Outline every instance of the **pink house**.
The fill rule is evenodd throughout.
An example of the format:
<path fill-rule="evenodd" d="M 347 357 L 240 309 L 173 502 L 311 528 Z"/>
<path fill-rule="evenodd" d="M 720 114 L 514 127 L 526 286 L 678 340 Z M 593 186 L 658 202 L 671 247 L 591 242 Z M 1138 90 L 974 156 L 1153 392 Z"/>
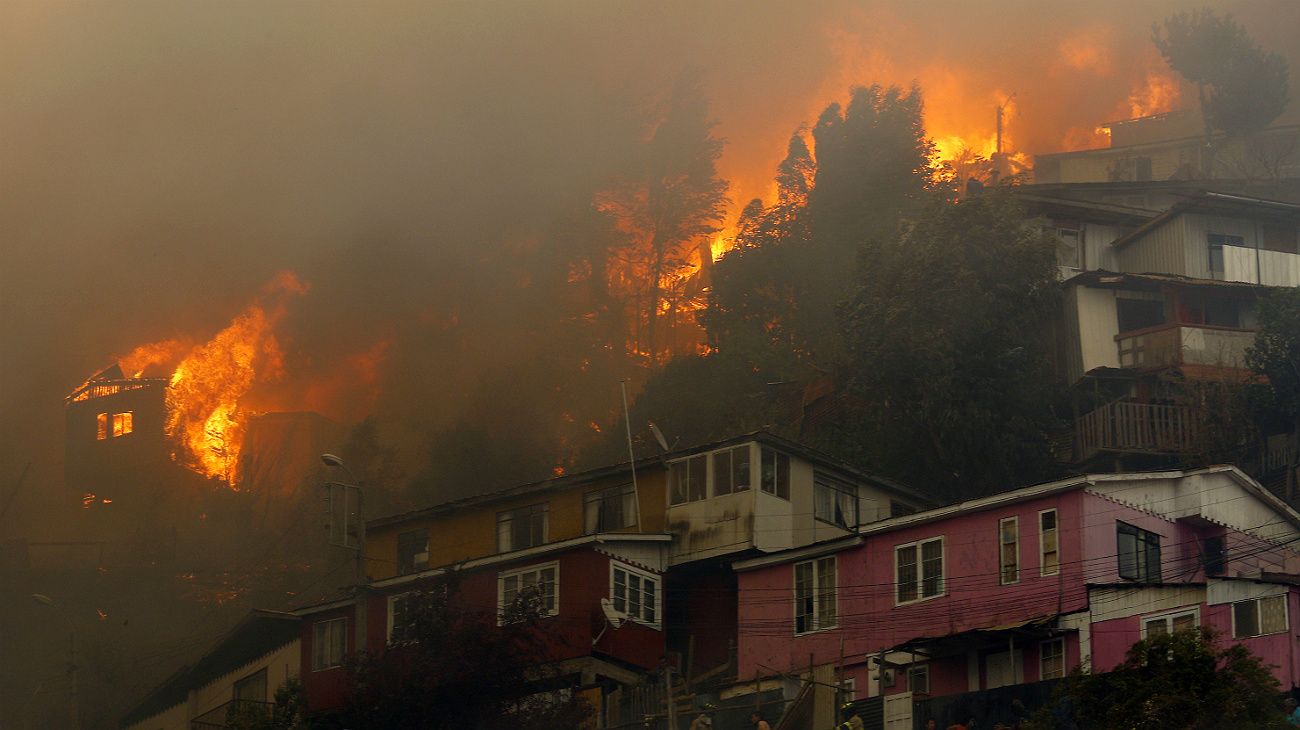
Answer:
<path fill-rule="evenodd" d="M 1269 663 L 1284 688 L 1300 684 L 1297 646 L 1300 588 L 1300 515 L 1236 468 L 1227 466 L 1199 470 L 1081 476 L 864 525 L 852 536 L 736 563 L 739 597 L 738 681 L 756 682 L 772 676 L 832 676 L 849 700 L 883 696 L 887 727 L 910 727 L 912 701 L 1062 677 L 1077 665 L 1105 672 L 1121 662 L 1129 645 L 1147 635 L 1199 625 L 1215 627 L 1229 640 L 1242 642 Z"/>

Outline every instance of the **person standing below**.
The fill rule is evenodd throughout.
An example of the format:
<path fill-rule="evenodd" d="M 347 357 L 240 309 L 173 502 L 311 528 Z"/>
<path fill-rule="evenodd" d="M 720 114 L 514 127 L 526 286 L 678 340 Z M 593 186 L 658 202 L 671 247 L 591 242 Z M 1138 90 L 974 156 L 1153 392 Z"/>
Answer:
<path fill-rule="evenodd" d="M 771 730 L 770 724 L 765 720 L 763 718 L 761 712 L 756 711 L 751 714 L 750 718 L 751 724 L 753 724 L 756 730 Z"/>

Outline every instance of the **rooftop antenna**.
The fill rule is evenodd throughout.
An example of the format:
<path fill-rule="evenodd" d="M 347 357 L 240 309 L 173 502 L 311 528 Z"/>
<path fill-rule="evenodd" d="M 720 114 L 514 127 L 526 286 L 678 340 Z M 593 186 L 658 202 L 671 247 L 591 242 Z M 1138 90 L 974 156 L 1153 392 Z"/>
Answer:
<path fill-rule="evenodd" d="M 634 502 L 636 506 L 636 520 L 637 532 L 641 531 L 639 492 L 636 475 L 634 454 L 626 389 L 627 378 L 623 378 L 620 382 L 626 429 L 629 454 L 629 464 L 631 472 L 634 496 Z"/>
<path fill-rule="evenodd" d="M 653 421 L 648 421 L 648 426 L 663 452 L 668 453 L 673 449 L 669 445 L 663 433 Z"/>

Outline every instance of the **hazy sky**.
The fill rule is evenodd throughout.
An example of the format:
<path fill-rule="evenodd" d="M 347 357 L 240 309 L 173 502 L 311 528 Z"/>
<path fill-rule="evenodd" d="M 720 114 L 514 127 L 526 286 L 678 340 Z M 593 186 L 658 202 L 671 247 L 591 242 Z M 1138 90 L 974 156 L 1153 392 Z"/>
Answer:
<path fill-rule="evenodd" d="M 5 0 L 0 6 L 0 281 L 0 495 L 31 459 L 35 490 L 57 485 L 62 447 L 61 398 L 89 373 L 140 343 L 183 334 L 206 337 L 230 319 L 277 270 L 292 269 L 314 285 L 300 305 L 312 336 L 291 344 L 319 369 L 328 357 L 366 351 L 380 331 L 402 337 L 402 319 L 449 306 L 471 290 L 483 306 L 511 307 L 490 266 L 532 232 L 554 226 L 557 211 L 583 202 L 619 169 L 672 80 L 687 67 L 701 68 L 726 149 L 720 167 L 738 202 L 764 192 L 789 134 L 855 83 L 923 83 L 934 133 L 990 135 L 995 104 L 1015 92 L 1017 113 L 1008 131 L 1020 150 L 1055 150 L 1070 128 L 1088 129 L 1119 114 L 1135 82 L 1154 69 L 1149 25 L 1173 10 L 1205 2 L 757 2 L 201 2 Z M 1237 15 L 1264 46 L 1296 55 L 1300 2 L 1213 2 Z"/>

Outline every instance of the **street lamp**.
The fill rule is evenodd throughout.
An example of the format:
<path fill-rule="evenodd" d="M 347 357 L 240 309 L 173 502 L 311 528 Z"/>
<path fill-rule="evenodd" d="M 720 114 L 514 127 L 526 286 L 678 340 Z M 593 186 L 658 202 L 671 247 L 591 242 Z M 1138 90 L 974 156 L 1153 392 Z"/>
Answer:
<path fill-rule="evenodd" d="M 34 593 L 29 596 L 33 601 L 51 609 L 67 624 L 70 640 L 70 649 L 69 672 L 72 682 L 72 701 L 69 705 L 70 718 L 72 723 L 71 728 L 80 728 L 78 668 L 76 629 L 75 624 L 57 601 L 49 596 L 41 593 Z"/>

